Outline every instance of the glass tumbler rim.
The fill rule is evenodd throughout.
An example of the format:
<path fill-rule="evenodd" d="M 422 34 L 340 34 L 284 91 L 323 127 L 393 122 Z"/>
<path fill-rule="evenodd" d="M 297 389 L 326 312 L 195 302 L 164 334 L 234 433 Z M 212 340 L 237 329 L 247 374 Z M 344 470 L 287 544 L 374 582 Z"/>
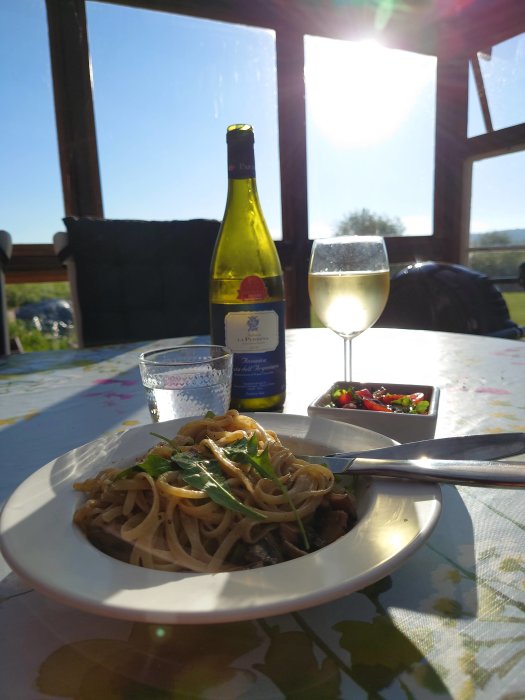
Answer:
<path fill-rule="evenodd" d="M 156 367 L 168 366 L 180 368 L 198 366 L 214 361 L 227 359 L 233 355 L 232 351 L 225 346 L 213 344 L 197 344 L 193 345 L 190 344 L 186 345 L 178 345 L 160 348 L 157 348 L 140 353 L 139 358 L 139 363 L 145 365 Z M 191 349 L 206 349 L 211 351 L 209 357 L 203 358 L 197 358 L 190 360 L 159 360 L 151 359 L 149 356 L 167 352 L 189 350 Z M 221 351 L 213 357 L 212 353 L 215 348 Z"/>

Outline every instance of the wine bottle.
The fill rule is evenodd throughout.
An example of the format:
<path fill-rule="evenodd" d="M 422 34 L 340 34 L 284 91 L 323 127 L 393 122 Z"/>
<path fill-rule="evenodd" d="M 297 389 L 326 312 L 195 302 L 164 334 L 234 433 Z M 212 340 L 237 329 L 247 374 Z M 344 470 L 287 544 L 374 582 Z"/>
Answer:
<path fill-rule="evenodd" d="M 261 209 L 256 186 L 254 152 L 254 133 L 251 125 L 235 124 L 227 128 L 228 176 L 228 193 L 225 211 L 211 265 L 210 295 L 211 331 L 213 343 L 227 345 L 234 353 L 231 407 L 243 411 L 273 410 L 282 407 L 285 397 L 285 307 L 283 275 L 279 258 Z"/>

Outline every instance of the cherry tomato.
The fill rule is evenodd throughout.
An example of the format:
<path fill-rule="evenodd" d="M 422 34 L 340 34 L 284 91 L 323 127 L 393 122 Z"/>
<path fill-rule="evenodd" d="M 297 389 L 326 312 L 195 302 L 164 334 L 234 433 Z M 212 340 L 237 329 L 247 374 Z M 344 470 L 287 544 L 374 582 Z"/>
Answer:
<path fill-rule="evenodd" d="M 355 395 L 363 399 L 372 399 L 373 397 L 372 393 L 366 388 L 363 389 L 355 391 Z"/>
<path fill-rule="evenodd" d="M 365 409 L 377 411 L 391 411 L 391 409 L 386 405 L 377 400 L 364 398 L 363 401 L 363 405 Z"/>
<path fill-rule="evenodd" d="M 335 403 L 337 407 L 343 407 L 351 402 L 352 402 L 353 398 L 352 393 L 344 389 L 340 389 L 333 393 L 332 398 L 333 402 Z"/>

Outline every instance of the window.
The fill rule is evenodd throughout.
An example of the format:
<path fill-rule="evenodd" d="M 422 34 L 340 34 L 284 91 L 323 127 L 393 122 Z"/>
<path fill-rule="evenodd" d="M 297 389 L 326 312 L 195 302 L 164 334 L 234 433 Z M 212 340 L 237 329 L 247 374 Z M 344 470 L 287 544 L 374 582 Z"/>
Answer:
<path fill-rule="evenodd" d="M 479 145 L 472 168 L 472 187 L 468 252 L 468 264 L 496 279 L 517 280 L 519 264 L 525 260 L 525 209 L 523 205 L 523 183 L 525 179 L 525 142 L 521 142 L 519 134 L 510 149 L 504 141 L 498 142 L 499 131 L 525 123 L 525 35 L 521 34 L 480 52 L 470 62 L 469 88 L 468 135 Z M 515 150 L 521 146 L 523 150 L 502 154 L 506 150 Z"/>
<path fill-rule="evenodd" d="M 486 98 L 486 113 L 493 130 L 497 130 L 525 122 L 525 34 L 521 34 L 484 51 L 480 51 L 471 62 L 469 80 L 469 109 L 468 136 L 472 137 L 489 131 L 483 117 L 483 102 Z"/>
<path fill-rule="evenodd" d="M 271 31 L 138 9 L 89 2 L 86 7 L 93 74 L 93 93 L 104 208 L 106 218 L 174 219 L 197 218 L 222 218 L 227 190 L 226 130 L 227 124 L 245 122 L 254 126 L 258 186 L 262 207 L 274 238 L 282 239 L 280 199 L 275 52 L 275 33 Z"/>
<path fill-rule="evenodd" d="M 307 36 L 305 40 L 305 53 L 309 227 L 311 238 L 333 234 L 342 220 L 350 213 L 366 210 L 372 214 L 399 224 L 399 230 L 406 235 L 428 235 L 432 234 L 436 68 L 436 58 L 381 47 L 371 42 L 350 42 Z"/>
<path fill-rule="evenodd" d="M 519 263 L 525 262 L 525 208 L 523 204 L 523 183 L 525 179 L 525 151 L 479 161 L 473 164 L 470 236 L 470 247 L 469 265 L 493 277 L 510 277 L 517 278 Z"/>
<path fill-rule="evenodd" d="M 0 227 L 10 232 L 14 244 L 51 242 L 53 234 L 62 228 L 63 202 L 56 132 L 45 3 L 40 0 L 3 0 L 0 4 L 0 102 L 2 106 L 2 127 L 0 131 L 0 150 L 2 161 L 0 172 Z"/>

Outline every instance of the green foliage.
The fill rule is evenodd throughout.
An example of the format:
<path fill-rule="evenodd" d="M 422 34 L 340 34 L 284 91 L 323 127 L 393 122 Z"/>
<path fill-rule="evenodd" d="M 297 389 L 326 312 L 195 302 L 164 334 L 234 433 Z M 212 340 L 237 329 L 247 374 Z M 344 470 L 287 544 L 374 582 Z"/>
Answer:
<path fill-rule="evenodd" d="M 336 230 L 336 235 L 379 235 L 384 237 L 391 236 L 399 236 L 403 234 L 406 229 L 400 219 L 396 217 L 392 218 L 375 214 L 364 208 L 359 211 L 355 211 L 345 216 L 339 223 Z"/>
<path fill-rule="evenodd" d="M 480 236 L 478 245 L 481 247 L 493 247 L 506 246 L 511 245 L 511 241 L 510 237 L 506 232 L 502 231 L 492 231 L 494 232 L 487 233 Z"/>
<path fill-rule="evenodd" d="M 494 231 L 480 236 L 477 245 L 487 250 L 480 250 L 470 253 L 468 263 L 469 267 L 487 275 L 490 277 L 510 277 L 517 278 L 519 263 L 525 259 L 525 250 L 521 251 L 515 250 L 490 250 L 493 248 L 504 247 L 512 245 L 511 237 L 504 231 Z"/>
<path fill-rule="evenodd" d="M 66 299 L 70 299 L 70 288 L 68 282 L 59 282 L 55 283 L 38 283 L 8 284 L 6 287 L 6 293 L 7 305 L 9 309 L 14 309 L 29 303 L 34 303 L 42 300 L 59 298 Z"/>
<path fill-rule="evenodd" d="M 491 277 L 502 277 L 507 276 L 517 278 L 519 264 L 523 258 L 518 251 L 514 250 L 504 251 L 505 250 L 492 251 L 491 250 L 474 252 L 469 255 L 469 267 L 485 274 Z M 521 254 L 525 257 L 525 251 Z"/>
<path fill-rule="evenodd" d="M 30 328 L 27 324 L 20 320 L 9 321 L 9 334 L 10 338 L 18 338 L 25 352 L 38 351 L 67 349 L 72 346 L 72 339 L 67 337 L 55 337 L 50 334 L 43 333 L 35 328 Z"/>
<path fill-rule="evenodd" d="M 25 352 L 66 349 L 74 346 L 75 340 L 74 335 L 67 337 L 55 337 L 51 334 L 43 333 L 29 324 L 21 320 L 14 320 L 14 311 L 23 305 L 49 299 L 70 299 L 70 288 L 68 282 L 59 282 L 57 283 L 34 283 L 12 284 L 6 285 L 6 297 L 8 309 L 13 319 L 9 320 L 9 334 L 11 338 L 18 338 Z"/>

